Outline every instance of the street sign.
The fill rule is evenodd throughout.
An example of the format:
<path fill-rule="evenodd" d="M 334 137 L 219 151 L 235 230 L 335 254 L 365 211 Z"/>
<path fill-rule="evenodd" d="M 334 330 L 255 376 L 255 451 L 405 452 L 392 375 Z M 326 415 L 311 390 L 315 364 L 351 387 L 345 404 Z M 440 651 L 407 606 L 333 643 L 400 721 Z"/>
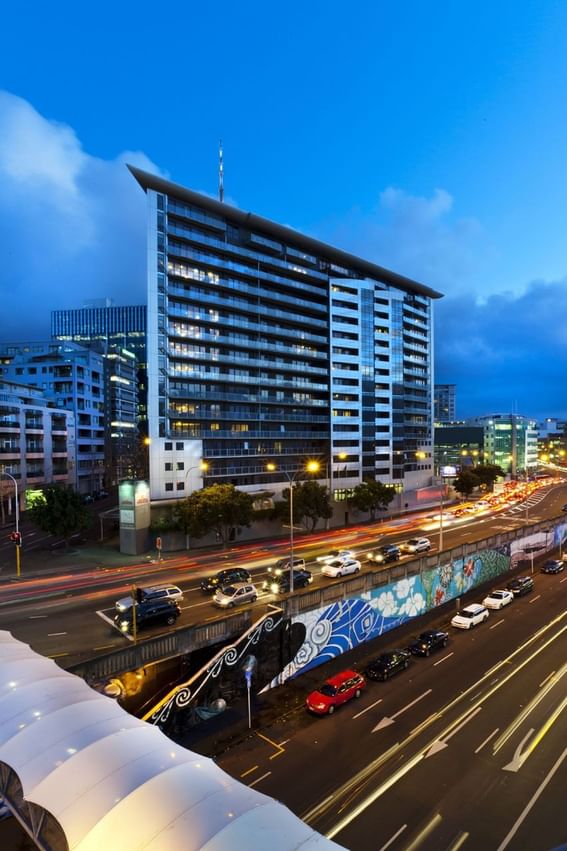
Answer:
<path fill-rule="evenodd" d="M 162 548 L 162 541 L 161 537 L 157 537 L 156 540 L 156 549 L 161 550 Z"/>

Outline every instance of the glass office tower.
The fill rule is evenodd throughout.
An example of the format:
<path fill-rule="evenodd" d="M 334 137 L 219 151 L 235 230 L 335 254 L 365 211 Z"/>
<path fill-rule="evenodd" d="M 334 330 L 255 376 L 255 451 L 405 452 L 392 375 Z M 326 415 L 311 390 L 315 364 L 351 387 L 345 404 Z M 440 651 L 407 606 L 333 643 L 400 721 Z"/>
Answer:
<path fill-rule="evenodd" d="M 152 499 L 182 497 L 204 485 L 227 481 L 249 492 L 289 485 L 285 473 L 292 475 L 310 458 L 320 461 L 319 479 L 340 496 L 368 476 L 409 489 L 429 484 L 432 470 L 432 300 L 441 295 L 423 285 L 282 226 L 130 167 L 148 197 L 148 410 Z M 209 464 L 205 473 L 199 468 L 202 459 Z M 277 466 L 271 473 L 265 471 L 268 462 Z"/>

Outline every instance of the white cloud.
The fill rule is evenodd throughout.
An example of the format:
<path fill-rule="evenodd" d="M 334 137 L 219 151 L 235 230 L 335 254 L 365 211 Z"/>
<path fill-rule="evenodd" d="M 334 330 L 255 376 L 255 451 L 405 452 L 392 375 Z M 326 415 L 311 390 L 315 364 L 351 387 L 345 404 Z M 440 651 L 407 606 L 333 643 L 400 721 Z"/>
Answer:
<path fill-rule="evenodd" d="M 146 299 L 146 218 L 145 195 L 126 168 L 126 161 L 157 174 L 160 170 L 141 152 L 122 152 L 114 160 L 106 161 L 92 156 L 85 151 L 72 128 L 44 118 L 26 100 L 0 90 L 0 220 L 2 227 L 2 265 L 0 269 L 0 292 L 3 304 L 11 309 L 2 311 L 0 322 L 0 340 L 48 337 L 51 309 L 81 306 L 85 299 L 110 296 L 118 303 L 144 303 Z M 23 333 L 21 320 L 22 314 L 26 319 Z"/>

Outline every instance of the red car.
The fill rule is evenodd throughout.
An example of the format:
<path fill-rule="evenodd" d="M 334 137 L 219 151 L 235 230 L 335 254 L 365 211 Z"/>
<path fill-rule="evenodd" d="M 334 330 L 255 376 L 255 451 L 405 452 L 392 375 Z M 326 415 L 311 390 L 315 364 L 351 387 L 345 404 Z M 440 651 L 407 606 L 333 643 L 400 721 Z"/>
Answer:
<path fill-rule="evenodd" d="M 360 697 L 362 690 L 366 685 L 366 679 L 360 674 L 351 670 L 346 670 L 330 678 L 318 689 L 314 691 L 307 697 L 306 704 L 309 710 L 319 715 L 332 714 L 336 708 L 351 699 Z"/>

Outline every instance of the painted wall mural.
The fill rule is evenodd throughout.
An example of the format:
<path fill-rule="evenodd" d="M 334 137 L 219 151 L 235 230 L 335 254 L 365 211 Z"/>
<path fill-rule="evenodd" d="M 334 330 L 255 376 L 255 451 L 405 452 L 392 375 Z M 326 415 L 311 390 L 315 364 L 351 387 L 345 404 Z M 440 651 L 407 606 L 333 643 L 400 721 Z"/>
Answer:
<path fill-rule="evenodd" d="M 294 623 L 301 622 L 305 630 L 305 640 L 294 658 L 267 687 L 273 687 L 332 659 L 362 643 L 369 641 L 442 604 L 463 594 L 472 588 L 508 571 L 511 563 L 510 546 L 506 545 L 497 549 L 485 550 L 423 572 L 419 575 L 396 581 L 349 599 L 338 601 L 327 607 L 308 612 L 294 618 Z"/>

